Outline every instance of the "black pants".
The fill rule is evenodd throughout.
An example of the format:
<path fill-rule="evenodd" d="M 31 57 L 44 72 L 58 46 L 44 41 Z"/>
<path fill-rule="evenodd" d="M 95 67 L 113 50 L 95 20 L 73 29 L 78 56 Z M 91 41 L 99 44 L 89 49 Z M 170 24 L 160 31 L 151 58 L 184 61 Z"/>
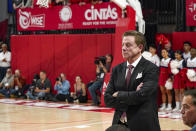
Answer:
<path fill-rule="evenodd" d="M 72 103 L 73 101 L 73 100 L 68 93 L 68 95 L 61 94 L 57 94 L 56 97 L 56 99 L 60 101 L 64 101 L 67 100 L 67 101 Z"/>
<path fill-rule="evenodd" d="M 11 68 L 9 67 L 0 67 L 0 83 L 2 81 L 6 74 L 8 68 Z"/>
<path fill-rule="evenodd" d="M 80 96 L 78 97 L 79 103 L 86 103 L 87 101 L 87 96 Z"/>

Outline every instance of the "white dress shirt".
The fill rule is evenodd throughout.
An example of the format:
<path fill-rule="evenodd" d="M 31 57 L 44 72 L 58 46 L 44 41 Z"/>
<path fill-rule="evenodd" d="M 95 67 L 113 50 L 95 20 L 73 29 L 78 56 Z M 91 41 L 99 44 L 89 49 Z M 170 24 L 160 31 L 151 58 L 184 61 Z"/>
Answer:
<path fill-rule="evenodd" d="M 190 58 L 188 58 L 187 63 L 187 67 L 196 67 L 196 57 L 192 59 Z"/>
<path fill-rule="evenodd" d="M 11 61 L 11 52 L 7 51 L 5 53 L 3 52 L 0 53 L 0 67 L 10 67 L 11 63 L 10 65 Z M 3 59 L 6 59 L 7 62 L 3 62 Z"/>
<path fill-rule="evenodd" d="M 185 51 L 183 54 L 183 58 L 186 59 L 190 58 L 191 56 L 190 52 L 189 51 L 186 55 Z"/>
<path fill-rule="evenodd" d="M 127 61 L 127 67 L 129 66 L 130 65 L 134 66 L 133 67 L 131 73 L 132 73 L 135 68 L 138 64 L 142 57 L 141 55 L 140 57 L 131 64 Z M 127 75 L 129 69 L 127 68 L 126 71 L 126 72 L 125 79 Z"/>
<path fill-rule="evenodd" d="M 160 65 L 160 60 L 158 56 L 158 55 L 155 54 L 154 56 L 151 56 L 151 62 L 154 63 L 158 68 Z"/>

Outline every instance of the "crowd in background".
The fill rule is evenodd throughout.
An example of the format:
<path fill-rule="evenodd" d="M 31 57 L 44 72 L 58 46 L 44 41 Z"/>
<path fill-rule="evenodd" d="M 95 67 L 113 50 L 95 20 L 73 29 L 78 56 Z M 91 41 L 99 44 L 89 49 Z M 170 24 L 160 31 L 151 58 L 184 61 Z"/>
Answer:
<path fill-rule="evenodd" d="M 25 77 L 21 76 L 21 72 L 18 68 L 13 74 L 11 67 L 11 53 L 7 49 L 7 45 L 1 43 L 0 64 L 0 82 L 0 93 L 9 98 L 11 96 L 33 99 L 34 100 L 44 100 L 61 101 L 65 101 L 72 102 L 77 101 L 83 103 L 88 101 L 87 93 L 88 91 L 93 101 L 92 105 L 100 105 L 100 95 L 102 90 L 102 86 L 104 81 L 104 77 L 106 73 L 110 72 L 111 65 L 113 60 L 112 56 L 108 54 L 103 57 L 99 57 L 95 60 L 96 70 L 96 79 L 91 81 L 87 83 L 82 82 L 82 78 L 79 74 L 75 77 L 74 92 L 70 92 L 71 86 L 64 73 L 59 74 L 59 76 L 56 80 L 55 84 L 53 88 L 50 81 L 47 77 L 47 73 L 44 71 L 40 71 L 40 73 L 34 76 L 31 84 L 27 84 Z M 149 60 L 153 63 L 160 67 L 159 86 L 161 92 L 162 104 L 160 110 L 172 111 L 179 111 L 181 108 L 181 102 L 183 98 L 183 94 L 185 90 L 190 90 L 196 87 L 196 48 L 192 47 L 192 45 L 189 41 L 184 42 L 183 48 L 183 52 L 180 50 L 172 51 L 172 43 L 169 41 L 163 44 L 160 40 L 158 46 L 154 44 L 150 44 L 148 50 L 150 54 L 148 58 L 144 55 L 145 58 Z M 53 94 L 52 89 L 53 89 L 57 92 L 57 94 Z"/>
<path fill-rule="evenodd" d="M 47 77 L 47 73 L 43 70 L 38 73 L 40 74 L 35 74 L 31 83 L 27 83 L 25 78 L 22 74 L 21 70 L 17 69 L 13 72 L 11 68 L 11 54 L 12 53 L 7 50 L 7 46 L 6 44 L 2 44 L 2 51 L 0 54 L 0 71 L 1 69 L 0 76 L 1 76 L 0 83 L 0 94 L 7 98 L 13 97 L 16 98 L 25 98 L 35 100 L 41 100 L 56 101 L 54 102 L 61 101 L 66 101 L 70 103 L 74 102 L 85 103 L 87 102 L 88 98 L 87 93 L 88 95 L 87 90 L 88 90 L 90 94 L 93 101 L 92 105 L 99 105 L 100 103 L 100 96 L 104 79 L 106 73 L 110 72 L 111 64 L 113 59 L 112 55 L 108 54 L 107 55 L 102 57 L 98 57 L 95 59 L 96 73 L 96 78 L 95 80 L 91 80 L 87 85 L 82 81 L 82 76 L 78 75 L 75 78 L 75 82 L 73 86 L 74 90 L 73 92 L 70 91 L 71 87 L 71 86 L 70 82 L 66 79 L 66 74 L 62 73 L 60 73 L 58 77 L 56 79 L 54 86 L 52 85 L 50 80 Z M 57 92 L 55 95 L 53 92 L 53 90 Z"/>

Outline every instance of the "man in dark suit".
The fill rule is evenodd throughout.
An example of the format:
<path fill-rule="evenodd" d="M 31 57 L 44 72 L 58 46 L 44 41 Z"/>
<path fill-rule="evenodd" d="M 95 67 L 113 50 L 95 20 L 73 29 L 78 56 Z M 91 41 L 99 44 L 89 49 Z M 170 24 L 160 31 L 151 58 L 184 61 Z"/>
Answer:
<path fill-rule="evenodd" d="M 110 80 L 104 95 L 104 99 L 106 106 L 110 107 L 115 108 L 115 112 L 112 125 L 127 122 L 128 128 L 132 131 L 160 131 L 160 127 L 158 118 L 157 95 L 157 91 L 159 76 L 159 71 L 158 67 L 149 61 L 143 58 L 141 54 L 144 50 L 145 46 L 145 38 L 143 34 L 136 31 L 128 31 L 123 34 L 122 47 L 122 54 L 123 58 L 127 60 L 126 62 L 120 64 L 113 68 Z"/>
<path fill-rule="evenodd" d="M 182 109 L 181 111 L 182 117 L 184 124 L 185 124 L 192 128 L 190 131 L 196 131 L 196 89 L 192 89 L 194 90 L 189 90 L 184 93 L 184 97 L 182 103 Z"/>

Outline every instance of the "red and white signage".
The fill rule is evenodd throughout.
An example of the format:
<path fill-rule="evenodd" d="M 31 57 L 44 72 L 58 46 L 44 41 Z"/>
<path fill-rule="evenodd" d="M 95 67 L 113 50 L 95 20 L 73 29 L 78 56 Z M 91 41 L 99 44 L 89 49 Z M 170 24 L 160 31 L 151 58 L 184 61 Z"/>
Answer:
<path fill-rule="evenodd" d="M 87 4 L 83 6 L 76 5 L 66 6 L 57 6 L 49 8 L 34 8 L 18 9 L 17 12 L 17 23 L 18 31 L 42 30 L 56 30 L 75 29 L 79 29 L 100 28 L 115 28 L 115 25 L 117 20 L 121 15 L 121 10 L 118 6 L 113 3 L 101 3 L 103 4 L 90 5 L 92 4 Z"/>
<path fill-rule="evenodd" d="M 105 77 L 102 89 L 101 96 L 101 106 L 104 107 L 105 107 L 104 98 L 104 94 L 108 85 L 110 78 L 111 73 L 107 73 L 105 76 Z"/>
<path fill-rule="evenodd" d="M 186 22 L 187 26 L 196 26 L 196 0 L 186 0 Z"/>

